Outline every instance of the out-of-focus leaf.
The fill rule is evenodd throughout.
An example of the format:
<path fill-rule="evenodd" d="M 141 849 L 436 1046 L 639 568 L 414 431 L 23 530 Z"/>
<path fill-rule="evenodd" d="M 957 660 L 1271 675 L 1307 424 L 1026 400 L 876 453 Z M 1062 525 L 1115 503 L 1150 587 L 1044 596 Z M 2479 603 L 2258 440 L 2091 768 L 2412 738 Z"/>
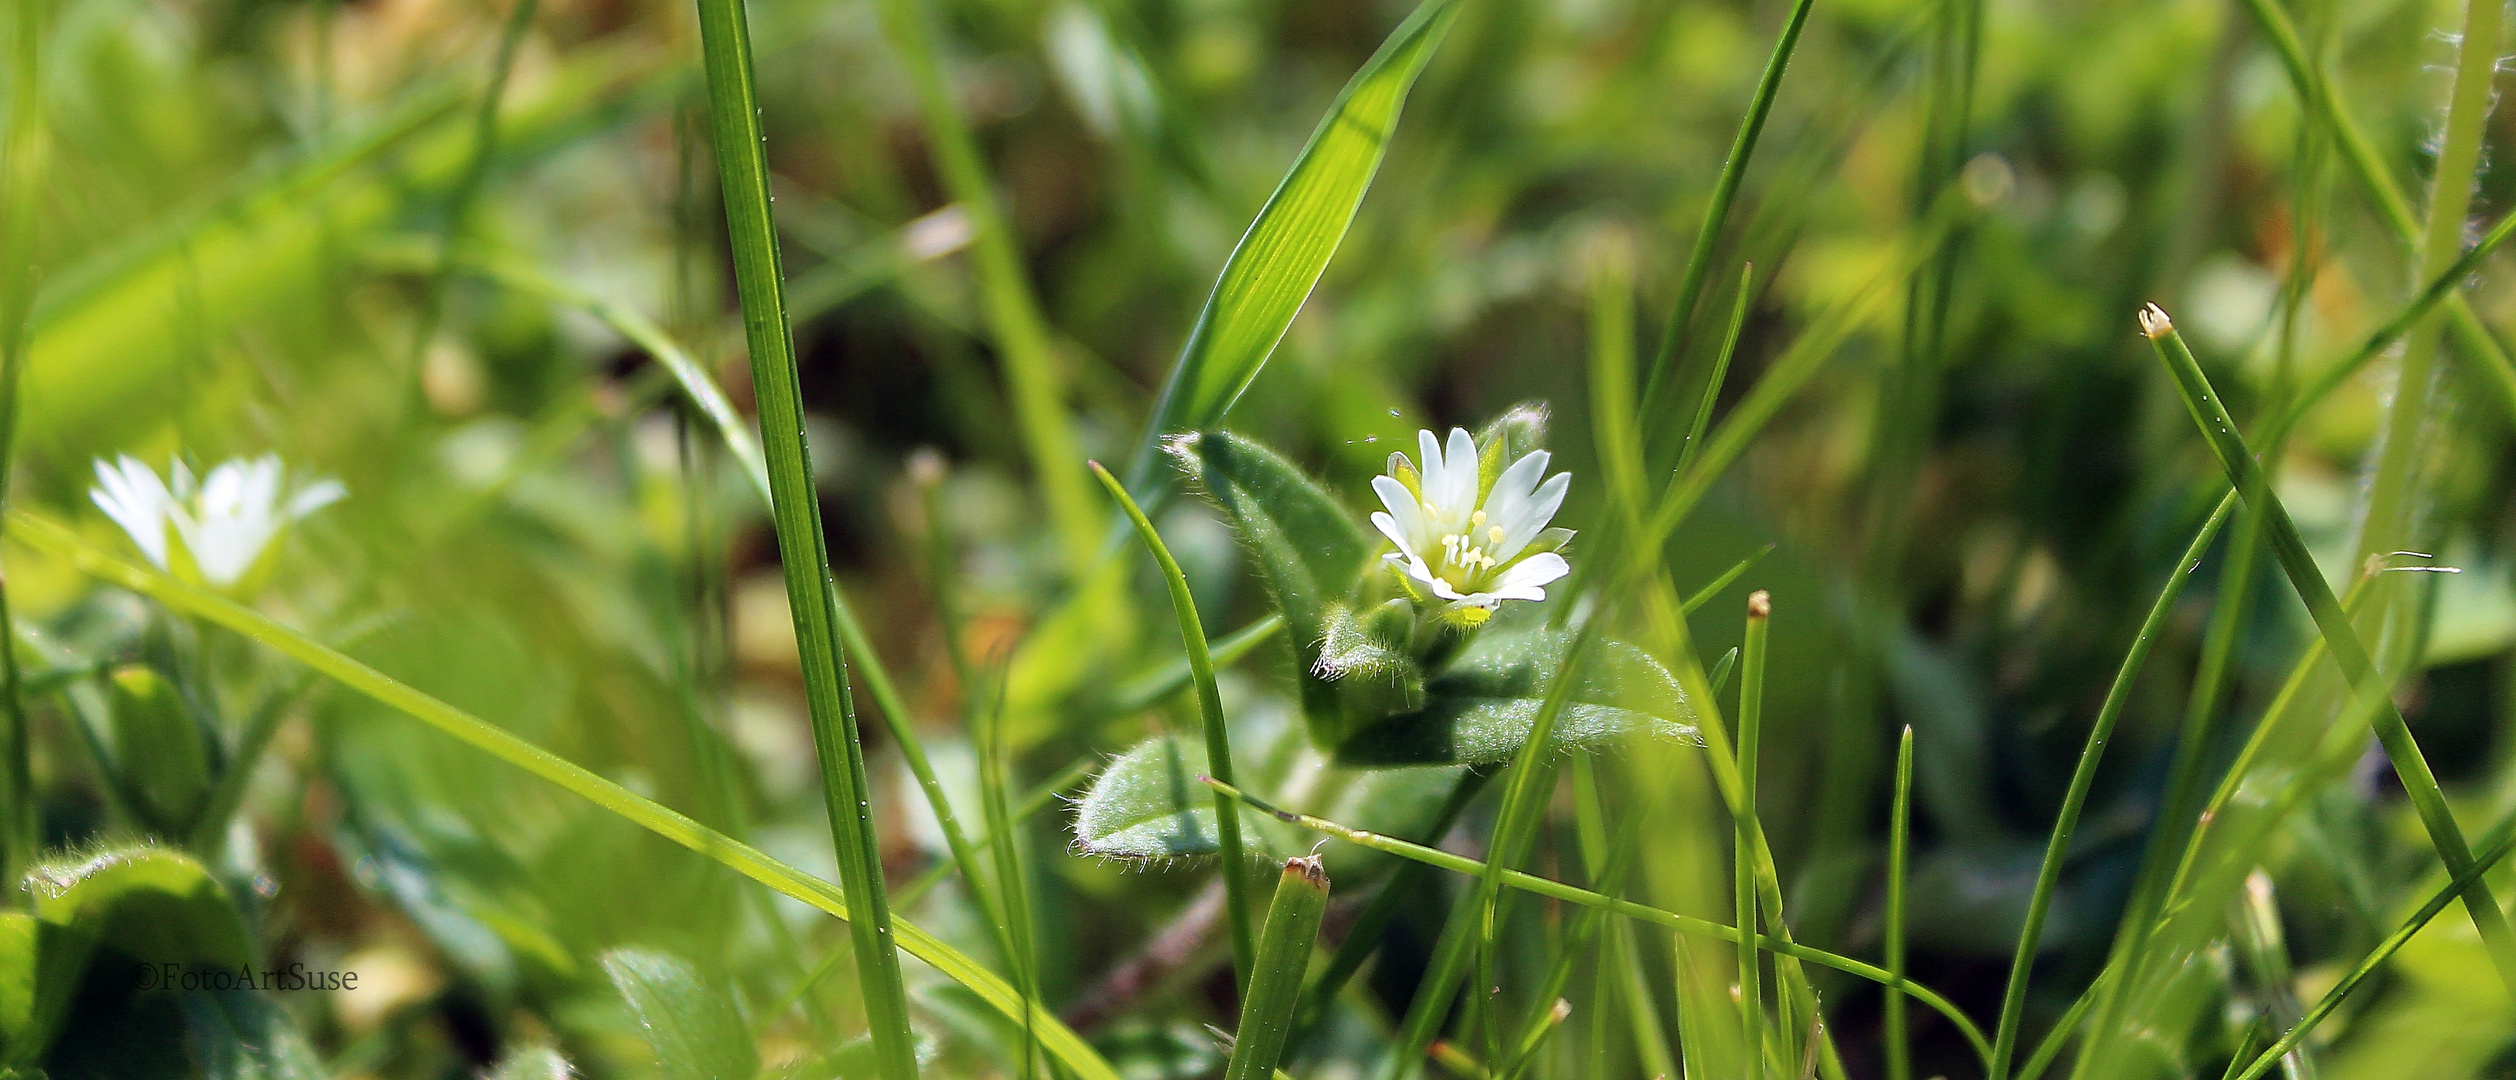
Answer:
<path fill-rule="evenodd" d="M 1077 807 L 1074 828 L 1077 843 L 1089 854 L 1125 858 L 1170 858 L 1211 854 L 1219 848 L 1215 802 L 1196 779 L 1202 772 L 1203 751 L 1177 735 L 1165 734 L 1147 740 L 1118 757 L 1098 776 Z M 1244 814 L 1245 827 L 1255 819 Z"/>
<path fill-rule="evenodd" d="M 175 687 L 147 666 L 131 664 L 114 671 L 109 680 L 115 765 L 145 827 L 159 836 L 184 836 L 210 786 L 209 766 L 201 728 L 191 717 Z"/>
<path fill-rule="evenodd" d="M 509 1050 L 489 1075 L 489 1080 L 572 1080 L 574 1074 L 567 1060 L 554 1050 L 539 1046 L 527 1046 Z"/>
<path fill-rule="evenodd" d="M 1230 432 L 1208 431 L 1181 436 L 1167 445 L 1187 477 L 1220 508 L 1248 549 L 1271 598 L 1282 615 L 1302 673 L 1302 702 L 1315 739 L 1334 729 L 1340 713 L 1335 687 L 1316 673 L 1333 606 L 1346 598 L 1369 556 L 1372 546 L 1351 513 L 1288 461 L 1254 441 Z"/>
<path fill-rule="evenodd" d="M 0 913 L 0 1067 L 27 1065 L 39 1060 L 50 1045 L 71 1000 L 79 988 L 81 970 L 88 955 L 89 940 L 76 931 L 20 912 Z"/>
<path fill-rule="evenodd" d="M 1480 633 L 1450 665 L 1426 681 L 1424 708 L 1390 717 L 1362 730 L 1335 747 L 1340 764 L 1375 767 L 1493 763 L 1515 756 L 1531 731 L 1553 675 L 1561 670 L 1572 636 L 1559 630 Z M 1590 749 L 1635 733 L 1665 738 L 1691 738 L 1694 715 L 1668 672 L 1642 650 L 1620 642 L 1602 642 L 1581 664 L 1575 685 L 1553 732 L 1558 750 Z"/>
<path fill-rule="evenodd" d="M 1168 378 L 1147 439 L 1128 478 L 1131 489 L 1152 481 L 1155 439 L 1217 424 L 1254 378 L 1302 306 L 1342 240 L 1382 158 L 1411 85 L 1450 24 L 1454 10 L 1450 0 L 1425 0 L 1386 40 L 1346 86 L 1231 255 Z"/>
<path fill-rule="evenodd" d="M 668 955 L 647 950 L 621 949 L 605 954 L 602 963 L 612 982 L 627 1000 L 669 1080 L 749 1080 L 758 1070 L 757 1052 L 729 989 L 718 981 L 702 977 L 691 965 Z"/>
<path fill-rule="evenodd" d="M 325 1075 L 305 1036 L 271 997 L 256 990 L 184 991 L 179 998 L 193 1077 L 199 1080 L 323 1080 Z"/>

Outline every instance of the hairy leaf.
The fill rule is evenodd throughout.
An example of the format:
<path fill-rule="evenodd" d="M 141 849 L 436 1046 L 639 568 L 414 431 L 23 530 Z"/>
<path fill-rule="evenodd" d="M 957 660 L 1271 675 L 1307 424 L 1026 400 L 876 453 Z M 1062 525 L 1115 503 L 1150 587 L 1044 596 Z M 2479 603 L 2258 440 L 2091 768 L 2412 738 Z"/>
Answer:
<path fill-rule="evenodd" d="M 624 948 L 605 954 L 602 965 L 636 1017 L 669 1080 L 746 1080 L 758 1071 L 757 1052 L 729 989 L 718 981 L 702 977 L 689 963 L 660 952 Z"/>
<path fill-rule="evenodd" d="M 1511 759 L 1529 736 L 1553 674 L 1561 670 L 1572 635 L 1558 631 L 1488 632 L 1473 639 L 1449 665 L 1426 681 L 1424 707 L 1373 723 L 1336 747 L 1339 764 L 1370 767 L 1493 763 Z M 1583 661 L 1569 699 L 1553 730 L 1556 750 L 1589 749 L 1635 733 L 1665 738 L 1692 738 L 1694 714 L 1668 672 L 1642 650 L 1618 641 L 1599 642 Z"/>

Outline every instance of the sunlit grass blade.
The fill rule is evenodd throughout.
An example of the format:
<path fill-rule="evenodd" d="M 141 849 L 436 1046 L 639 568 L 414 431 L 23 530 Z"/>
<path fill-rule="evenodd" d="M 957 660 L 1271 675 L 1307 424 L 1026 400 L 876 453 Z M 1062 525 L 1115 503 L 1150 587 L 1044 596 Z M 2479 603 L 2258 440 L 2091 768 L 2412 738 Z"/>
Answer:
<path fill-rule="evenodd" d="M 1001 672 L 997 673 L 993 705 L 976 714 L 984 720 L 972 736 L 978 754 L 981 798 L 996 878 L 995 897 L 1000 941 L 1017 990 L 1026 1001 L 1040 998 L 1031 906 L 1017 820 L 1008 802 L 1013 785 L 1006 744 Z M 1027 1011 L 1024 1018 L 1020 1074 L 1026 1078 L 1035 1075 L 1038 1032 Z"/>
<path fill-rule="evenodd" d="M 1911 793 L 1913 766 L 1913 729 L 1908 723 L 1900 732 L 1890 819 L 1883 936 L 1884 966 L 1893 978 L 1902 979 L 1906 973 L 1906 915 L 1908 866 L 1910 849 Z M 1912 1070 L 1911 1053 L 1904 995 L 1890 989 L 1882 1002 L 1887 1080 L 1909 1080 Z"/>
<path fill-rule="evenodd" d="M 1520 871 L 1505 869 L 1498 875 L 1504 885 L 1537 895 L 1617 914 L 1634 920 L 1735 944 L 1740 934 L 1734 926 L 1611 897 Z M 1981 1055 L 1989 1056 L 1991 1045 L 1980 1028 L 1941 994 L 1908 979 L 1898 978 L 1874 965 L 1761 933 L 1755 940 L 1761 950 L 1814 963 L 1888 987 L 1900 989 L 1946 1017 Z M 1382 851 L 1459 874 L 1480 877 L 1488 872 L 1489 863 L 1363 830 L 1353 829 L 1327 820 L 1278 808 L 1247 793 L 1216 784 L 1209 777 L 1206 782 L 1259 810 L 1288 823 L 1375 850 Z"/>
<path fill-rule="evenodd" d="M 1456 9 L 1452 0 L 1423 0 L 1349 81 L 1233 251 L 1166 380 L 1143 437 L 1129 463 L 1125 481 L 1132 490 L 1145 491 L 1156 482 L 1159 441 L 1168 434 L 1215 427 L 1260 370 L 1317 283 L 1345 235 L 1381 161 L 1411 86 L 1449 27 Z"/>
<path fill-rule="evenodd" d="M 2354 690 L 2385 678 L 2376 668 L 2291 520 L 2207 378 L 2165 313 L 2153 305 L 2142 312 L 2142 325 L 2160 359 L 2170 369 L 2186 405 L 2237 492 L 2249 501 L 2260 500 L 2274 554 L 2307 609 L 2334 661 Z M 2376 732 L 2435 849 L 2451 873 L 2461 876 L 2473 863 L 2469 847 L 2423 754 L 2389 695 L 2377 694 Z M 2486 881 L 2476 878 L 2466 888 L 2467 909 L 2504 983 L 2516 989 L 2516 940 Z"/>
<path fill-rule="evenodd" d="M 1700 448 L 1735 354 L 1753 298 L 1754 266 L 1749 264 L 1742 267 L 1739 287 L 1721 345 L 1714 355 L 1710 371 L 1699 389 L 1673 472 L 1681 475 L 1689 468 Z"/>
<path fill-rule="evenodd" d="M 2011 1059 L 2019 1039 L 2029 978 L 2069 845 L 2111 735 L 2129 701 L 2136 680 L 2193 571 L 2205 556 L 2232 507 L 2224 502 L 2170 572 L 2123 659 L 2094 720 L 2066 790 L 2041 863 L 2010 968 L 1996 1031 L 1990 1076 L 1995 1080 L 2008 1076 Z"/>
<path fill-rule="evenodd" d="M 1096 704 L 1096 714 L 1111 716 L 1127 715 L 1152 707 L 1187 687 L 1194 676 L 1184 657 L 1122 684 L 1106 702 Z M 1284 627 L 1281 615 L 1269 614 L 1211 643 L 1210 661 L 1217 670 L 1231 667 L 1277 634 Z"/>
<path fill-rule="evenodd" d="M 1764 1074 L 1764 1019 L 1761 1001 L 1761 964 L 1755 943 L 1758 925 L 1753 851 L 1766 637 L 1770 611 L 1770 595 L 1760 590 L 1749 597 L 1745 636 L 1741 651 L 1741 685 L 1736 742 L 1736 758 L 1742 793 L 1741 805 L 1735 816 L 1733 862 L 1734 912 L 1738 928 L 1738 991 L 1748 1080 L 1756 1080 Z"/>
<path fill-rule="evenodd" d="M 1674 307 L 1648 373 L 1642 398 L 1644 417 L 1672 415 L 1669 398 L 1675 393 L 1674 368 L 1678 363 L 1695 307 L 1708 280 L 1714 252 L 1790 60 L 1813 5 L 1813 0 L 1795 0 L 1738 128 L 1689 253 Z"/>
<path fill-rule="evenodd" d="M 1183 572 L 1156 531 L 1124 486 L 1096 461 L 1089 468 L 1119 504 L 1162 571 L 1170 595 L 1199 702 L 1210 773 L 1230 784 L 1234 774 L 1229 734 L 1205 634 Z M 1252 978 L 1255 946 L 1246 854 L 1237 809 L 1227 797 L 1216 795 L 1218 842 L 1237 982 L 1246 986 Z"/>
<path fill-rule="evenodd" d="M 910 1080 L 917 1075 L 913 1034 L 896 951 L 863 751 L 835 619 L 835 592 L 804 427 L 800 382 L 787 318 L 749 32 L 742 0 L 699 0 L 700 25 L 716 156 L 773 500 L 772 511 L 840 877 L 847 901 L 858 979 L 871 1030 L 878 1075 L 887 1080 Z"/>
<path fill-rule="evenodd" d="M 1287 859 L 1268 913 L 1242 1003 L 1225 1080 L 1272 1080 L 1291 1033 L 1310 957 L 1327 904 L 1330 885 L 1320 859 L 1314 856 Z"/>
<path fill-rule="evenodd" d="M 2512 850 L 2516 850 L 2516 817 L 2501 822 L 2489 832 L 2471 866 L 2429 897 L 2413 915 L 2362 958 L 2279 1039 L 2252 1059 L 2242 1072 L 2235 1073 L 2235 1080 L 2254 1080 L 2279 1064 L 2280 1060 L 2303 1042 L 2353 991 L 2387 961 Z"/>
<path fill-rule="evenodd" d="M 20 0 L 5 28 L 11 70 L 6 133 L 0 133 L 0 253 L 0 313 L 0 513 L 6 512 L 12 492 L 10 477 L 17 437 L 21 376 L 27 366 L 30 316 L 36 283 L 34 260 L 35 211 L 46 173 L 47 137 L 43 103 L 44 14 L 49 4 Z M 17 633 L 6 582 L 0 580 L 0 882 L 12 882 L 39 860 L 38 807 L 33 787 L 33 741 L 26 714 L 17 651 Z"/>
<path fill-rule="evenodd" d="M 587 800 L 629 822 L 823 912 L 846 920 L 852 912 L 844 888 L 798 869 L 564 759 L 474 715 L 421 692 L 253 610 L 159 572 L 110 555 L 63 526 L 19 508 L 8 513 L 7 534 L 31 548 L 67 561 L 78 571 L 256 641 L 369 698 Z M 1035 1025 L 1045 1049 L 1085 1080 L 1117 1080 L 1119 1074 L 1095 1050 L 1038 1003 L 1027 1000 L 983 966 L 912 923 L 892 921 L 896 947 L 936 968 L 1011 1020 Z"/>
<path fill-rule="evenodd" d="M 1067 411 L 1067 390 L 1051 332 L 1024 267 L 1009 220 L 1001 208 L 980 149 L 944 75 L 926 0 L 883 0 L 879 7 L 886 32 L 911 78 L 930 137 L 938 172 L 951 197 L 969 216 L 978 289 L 993 340 L 1002 360 L 1018 426 L 1073 580 L 1080 582 L 1089 571 L 1098 537 L 1087 484 L 1078 463 L 1083 459 Z"/>

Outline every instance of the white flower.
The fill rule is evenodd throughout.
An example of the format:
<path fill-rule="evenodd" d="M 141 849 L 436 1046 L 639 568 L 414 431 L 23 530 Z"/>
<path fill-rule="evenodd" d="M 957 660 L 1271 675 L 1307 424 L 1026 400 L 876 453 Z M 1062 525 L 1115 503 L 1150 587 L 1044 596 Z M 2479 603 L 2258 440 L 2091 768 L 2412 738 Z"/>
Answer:
<path fill-rule="evenodd" d="M 1569 565 L 1557 551 L 1572 535 L 1570 530 L 1547 527 L 1569 488 L 1569 473 L 1544 477 L 1550 454 L 1534 450 L 1493 475 L 1467 431 L 1453 428 L 1446 450 L 1431 430 L 1419 431 L 1421 471 L 1401 453 L 1391 454 L 1389 475 L 1373 478 L 1373 488 L 1387 510 L 1372 514 L 1372 523 L 1400 549 L 1383 557 L 1412 595 L 1446 601 L 1445 614 L 1469 626 L 1484 622 L 1504 600 L 1544 600 L 1546 585 L 1569 574 Z"/>
<path fill-rule="evenodd" d="M 165 480 L 137 459 L 124 454 L 111 463 L 96 461 L 97 486 L 89 493 L 93 502 L 130 535 L 145 557 L 161 568 L 186 574 L 223 589 L 243 579 L 284 527 L 346 496 L 339 482 L 326 478 L 304 482 L 288 491 L 284 466 L 276 455 L 230 460 L 215 466 L 198 483 L 182 461 L 172 461 Z M 181 549 L 169 542 L 170 528 Z"/>

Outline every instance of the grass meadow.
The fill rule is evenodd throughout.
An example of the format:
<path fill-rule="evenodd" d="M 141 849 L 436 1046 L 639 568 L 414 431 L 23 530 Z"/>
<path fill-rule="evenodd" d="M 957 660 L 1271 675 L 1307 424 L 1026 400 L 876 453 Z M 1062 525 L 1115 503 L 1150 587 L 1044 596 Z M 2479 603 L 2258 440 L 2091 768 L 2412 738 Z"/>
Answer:
<path fill-rule="evenodd" d="M 5 0 L 0 34 L 0 1075 L 31 1080 L 908 1080 L 914 1076 L 1061 1080 L 2483 1080 L 2516 1074 L 2516 275 L 2499 0 Z"/>

